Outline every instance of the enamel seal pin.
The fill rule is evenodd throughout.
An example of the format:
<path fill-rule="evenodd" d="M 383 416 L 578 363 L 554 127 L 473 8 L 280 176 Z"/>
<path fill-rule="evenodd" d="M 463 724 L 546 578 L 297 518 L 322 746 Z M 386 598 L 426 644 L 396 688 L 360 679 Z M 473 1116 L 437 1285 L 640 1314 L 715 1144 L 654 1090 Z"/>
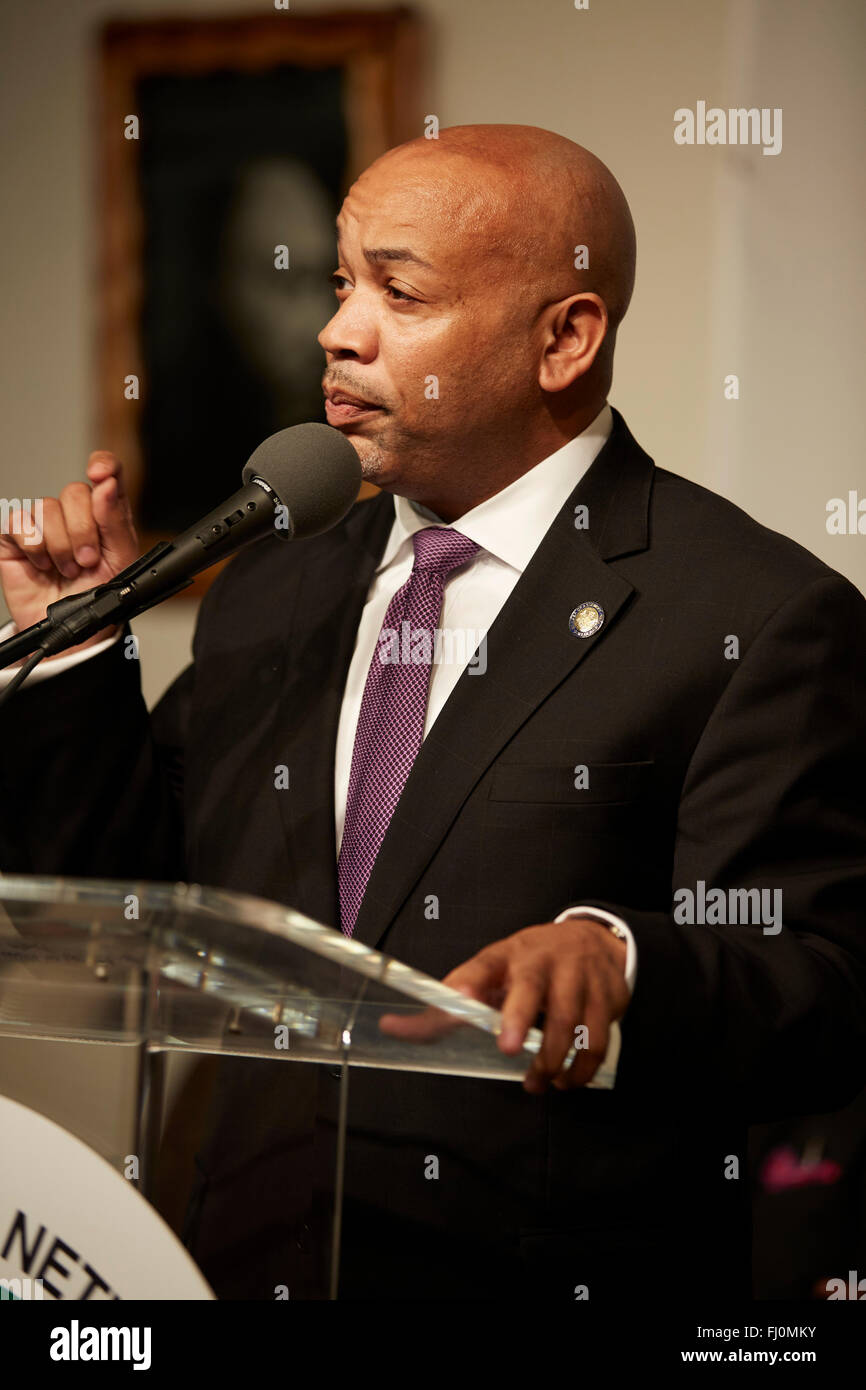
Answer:
<path fill-rule="evenodd" d="M 603 609 L 597 602 L 585 601 L 577 606 L 570 615 L 569 622 L 569 629 L 574 636 L 582 639 L 590 637 L 599 631 L 603 624 L 605 615 Z"/>

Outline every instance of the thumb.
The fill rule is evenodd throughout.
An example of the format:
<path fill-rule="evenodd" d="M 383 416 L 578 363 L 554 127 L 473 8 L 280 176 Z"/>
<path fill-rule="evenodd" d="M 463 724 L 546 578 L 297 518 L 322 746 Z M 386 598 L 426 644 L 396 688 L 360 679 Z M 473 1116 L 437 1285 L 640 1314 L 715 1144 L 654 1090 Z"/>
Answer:
<path fill-rule="evenodd" d="M 138 543 L 130 504 L 124 487 L 121 463 L 112 454 L 92 455 L 87 471 L 92 487 L 91 500 L 92 514 L 98 528 L 104 549 L 121 559 L 124 565 L 136 557 L 138 552 Z"/>

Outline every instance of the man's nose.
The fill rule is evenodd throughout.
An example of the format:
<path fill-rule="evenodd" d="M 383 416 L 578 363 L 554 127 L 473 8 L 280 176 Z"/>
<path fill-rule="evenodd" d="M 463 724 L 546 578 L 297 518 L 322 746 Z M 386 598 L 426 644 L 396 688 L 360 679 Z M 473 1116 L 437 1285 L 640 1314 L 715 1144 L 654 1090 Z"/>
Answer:
<path fill-rule="evenodd" d="M 377 350 L 377 340 L 374 326 L 370 318 L 357 304 L 353 305 L 349 299 L 340 304 L 336 312 L 318 335 L 318 342 L 327 354 L 336 357 L 349 357 L 362 361 L 370 361 L 375 358 Z"/>

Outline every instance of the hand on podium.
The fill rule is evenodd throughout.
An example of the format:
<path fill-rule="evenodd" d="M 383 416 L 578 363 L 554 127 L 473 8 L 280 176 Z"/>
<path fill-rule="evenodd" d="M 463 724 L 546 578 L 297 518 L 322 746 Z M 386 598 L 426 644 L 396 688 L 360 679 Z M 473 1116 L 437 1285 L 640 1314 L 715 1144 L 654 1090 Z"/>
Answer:
<path fill-rule="evenodd" d="M 508 1056 L 519 1052 L 539 1012 L 545 1015 L 542 1046 L 524 1077 L 524 1089 L 535 1094 L 543 1092 L 551 1081 L 556 1089 L 567 1090 L 590 1082 L 607 1054 L 611 1025 L 623 1016 L 631 996 L 625 977 L 626 946 L 603 923 L 585 917 L 531 926 L 488 946 L 444 977 L 443 983 L 475 1000 L 502 1009 L 503 1027 L 497 1045 Z M 391 1036 L 417 1042 L 432 1041 L 462 1024 L 460 1020 L 440 1009 L 431 1007 L 410 1018 L 387 1013 L 380 1020 L 380 1029 Z M 561 1067 L 577 1039 L 577 1051 L 567 1072 Z"/>

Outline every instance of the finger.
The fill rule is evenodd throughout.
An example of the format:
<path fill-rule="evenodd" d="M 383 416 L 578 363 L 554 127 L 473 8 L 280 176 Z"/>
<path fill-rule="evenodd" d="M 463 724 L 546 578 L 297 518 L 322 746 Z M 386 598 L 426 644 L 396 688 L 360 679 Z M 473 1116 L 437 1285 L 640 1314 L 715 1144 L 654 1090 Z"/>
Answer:
<path fill-rule="evenodd" d="M 605 1058 L 610 1040 L 610 1027 L 613 1020 L 612 1000 L 604 997 L 596 997 L 588 1001 L 582 1021 L 586 1029 L 585 1038 L 586 1046 L 579 1046 L 573 1061 L 567 1070 L 556 1078 L 553 1083 L 557 1089 L 567 1090 L 587 1084 L 593 1077 Z M 585 1041 L 582 1034 L 579 1041 Z"/>
<path fill-rule="evenodd" d="M 118 457 L 109 451 L 99 450 L 90 453 L 86 471 L 89 479 L 94 486 L 111 478 L 115 479 L 117 497 L 122 500 L 127 500 L 123 463 Z"/>
<path fill-rule="evenodd" d="M 53 565 L 46 551 L 42 527 L 40 523 L 41 505 L 34 516 L 29 505 L 9 509 L 6 530 L 0 530 L 0 558 L 6 563 L 14 561 L 24 564 L 31 563 L 39 570 L 53 570 Z"/>
<path fill-rule="evenodd" d="M 75 561 L 83 568 L 89 568 L 97 564 L 100 558 L 100 536 L 91 506 L 91 490 L 87 483 L 76 481 L 66 485 L 59 494 L 59 500 L 67 533 Z"/>
<path fill-rule="evenodd" d="M 503 1025 L 499 1041 L 500 1049 L 507 1053 L 516 1053 L 522 1046 L 529 1028 L 533 1023 L 543 1004 L 548 984 L 549 966 L 545 957 L 537 956 L 532 960 L 525 960 L 510 978 L 509 987 L 502 1009 Z"/>
<path fill-rule="evenodd" d="M 575 1040 L 575 1029 L 582 1016 L 585 1002 L 585 973 L 573 962 L 554 965 L 544 1006 L 545 1017 L 541 1047 L 527 1073 L 526 1080 L 538 1083 L 538 1089 L 543 1090 L 560 1071 L 564 1061 Z"/>
<path fill-rule="evenodd" d="M 91 504 L 93 515 L 98 528 L 103 546 L 109 549 L 120 549 L 124 554 L 135 547 L 135 533 L 131 507 L 125 488 L 122 462 L 112 454 L 102 452 L 90 455 L 87 472 L 93 486 Z"/>
<path fill-rule="evenodd" d="M 488 1002 L 489 996 L 504 985 L 507 978 L 509 963 L 509 953 L 504 941 L 485 948 L 475 956 L 457 967 L 444 977 L 443 983 L 482 1002 Z"/>
<path fill-rule="evenodd" d="M 457 1017 L 441 1009 L 431 1006 L 416 1014 L 412 1015 L 384 1014 L 378 1022 L 381 1031 L 391 1036 L 414 1042 L 431 1042 L 465 1025 L 465 1020 Z"/>
<path fill-rule="evenodd" d="M 76 578 L 81 572 L 74 558 L 72 545 L 67 531 L 62 508 L 57 498 L 45 498 L 43 504 L 43 539 L 46 552 L 56 570 L 69 579 Z"/>
<path fill-rule="evenodd" d="M 441 982 L 472 999 L 486 1003 L 486 996 L 501 982 L 506 966 L 507 954 L 498 942 L 447 974 Z M 428 1040 L 441 1036 L 461 1025 L 463 1021 L 433 1006 L 414 1016 L 386 1014 L 379 1021 L 380 1028 L 386 1033 L 415 1041 Z"/>

